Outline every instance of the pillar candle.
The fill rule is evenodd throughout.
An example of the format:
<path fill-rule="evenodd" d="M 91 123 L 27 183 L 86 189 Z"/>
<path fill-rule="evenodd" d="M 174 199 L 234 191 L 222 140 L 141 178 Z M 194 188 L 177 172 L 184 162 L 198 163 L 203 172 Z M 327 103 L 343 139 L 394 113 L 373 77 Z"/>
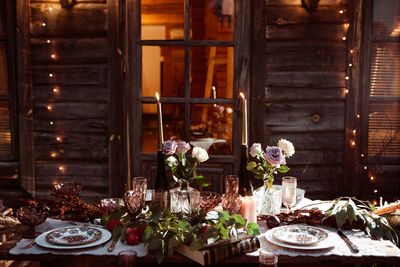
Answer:
<path fill-rule="evenodd" d="M 242 145 L 248 145 L 248 134 L 247 129 L 248 125 L 247 120 L 247 101 L 245 97 L 244 93 L 240 92 L 240 96 L 242 97 Z"/>
<path fill-rule="evenodd" d="M 157 103 L 157 109 L 158 127 L 158 141 L 159 149 L 162 149 L 163 139 L 164 141 L 163 134 L 163 130 L 162 113 L 161 103 L 160 100 L 159 95 L 160 94 L 156 93 Z"/>
<path fill-rule="evenodd" d="M 241 216 L 245 219 L 247 219 L 247 223 L 252 222 L 257 223 L 257 219 L 256 204 L 255 200 L 253 196 L 244 196 L 246 197 L 242 197 L 242 202 L 241 206 L 240 211 Z"/>

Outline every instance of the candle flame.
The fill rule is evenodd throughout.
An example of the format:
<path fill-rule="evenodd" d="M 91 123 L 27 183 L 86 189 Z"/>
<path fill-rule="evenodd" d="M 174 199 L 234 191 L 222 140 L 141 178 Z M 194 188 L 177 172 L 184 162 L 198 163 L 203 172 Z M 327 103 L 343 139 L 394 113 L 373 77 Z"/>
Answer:
<path fill-rule="evenodd" d="M 159 96 L 158 92 L 156 92 L 155 96 L 158 102 L 159 102 L 160 99 Z"/>
<path fill-rule="evenodd" d="M 245 96 L 243 92 L 241 92 L 239 93 L 242 98 L 245 99 Z"/>

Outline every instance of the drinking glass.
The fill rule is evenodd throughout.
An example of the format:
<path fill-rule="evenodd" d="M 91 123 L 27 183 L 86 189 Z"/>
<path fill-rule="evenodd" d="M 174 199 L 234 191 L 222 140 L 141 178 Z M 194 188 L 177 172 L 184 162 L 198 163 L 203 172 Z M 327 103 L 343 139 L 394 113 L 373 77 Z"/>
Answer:
<path fill-rule="evenodd" d="M 259 267 L 275 267 L 277 266 L 278 258 L 278 254 L 276 250 L 274 248 L 270 247 L 264 247 L 259 250 Z"/>
<path fill-rule="evenodd" d="M 297 179 L 294 177 L 287 176 L 282 178 L 282 202 L 287 208 L 287 213 L 291 213 L 291 207 L 295 206 L 296 200 L 296 195 Z"/>
<path fill-rule="evenodd" d="M 145 177 L 134 177 L 132 180 L 132 191 L 135 193 L 140 193 L 142 194 L 144 199 L 143 198 L 144 203 L 146 201 L 147 187 L 147 178 Z"/>
<path fill-rule="evenodd" d="M 237 194 L 239 191 L 239 177 L 236 175 L 227 175 L 225 179 L 225 194 Z"/>
<path fill-rule="evenodd" d="M 136 260 L 137 255 L 136 251 L 132 250 L 123 250 L 118 253 L 118 266 L 121 267 L 131 267 L 136 266 L 136 264 L 137 258 Z"/>

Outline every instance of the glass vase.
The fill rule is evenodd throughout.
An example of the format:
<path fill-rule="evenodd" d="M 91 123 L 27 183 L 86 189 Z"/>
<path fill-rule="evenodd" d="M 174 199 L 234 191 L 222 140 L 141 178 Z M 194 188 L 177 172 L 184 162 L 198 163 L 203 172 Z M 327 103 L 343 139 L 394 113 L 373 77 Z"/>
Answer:
<path fill-rule="evenodd" d="M 256 202 L 257 211 L 257 215 L 272 215 L 279 214 L 281 209 L 282 203 L 282 192 L 280 188 L 274 188 L 276 187 L 269 188 L 265 183 L 264 185 L 260 187 L 256 190 L 254 191 L 254 195 Z"/>
<path fill-rule="evenodd" d="M 181 182 L 179 186 L 174 188 L 170 190 L 170 210 L 172 213 L 176 213 L 180 212 L 187 215 L 191 214 L 194 211 L 199 209 L 200 205 L 200 192 L 194 188 L 190 187 L 187 182 Z"/>

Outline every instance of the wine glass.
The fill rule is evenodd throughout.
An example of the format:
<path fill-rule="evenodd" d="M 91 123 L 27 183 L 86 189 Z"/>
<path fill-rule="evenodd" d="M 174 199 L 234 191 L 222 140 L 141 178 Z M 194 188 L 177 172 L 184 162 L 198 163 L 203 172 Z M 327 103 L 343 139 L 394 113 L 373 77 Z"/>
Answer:
<path fill-rule="evenodd" d="M 296 200 L 296 195 L 297 179 L 294 177 L 286 176 L 282 178 L 282 200 L 283 204 L 287 207 L 287 213 L 291 213 L 291 207 L 295 206 Z"/>
<path fill-rule="evenodd" d="M 146 201 L 147 187 L 147 178 L 145 177 L 134 177 L 132 180 L 132 191 L 136 192 L 143 193 L 143 201 Z"/>
<path fill-rule="evenodd" d="M 34 238 L 38 235 L 35 231 L 35 226 L 36 226 L 42 223 L 46 220 L 50 213 L 50 208 L 46 206 L 40 206 L 32 207 L 28 206 L 30 207 L 23 207 L 19 208 L 16 212 L 16 215 L 19 221 L 23 224 L 29 226 L 29 231 L 25 232 L 22 237 L 29 238 Z"/>

